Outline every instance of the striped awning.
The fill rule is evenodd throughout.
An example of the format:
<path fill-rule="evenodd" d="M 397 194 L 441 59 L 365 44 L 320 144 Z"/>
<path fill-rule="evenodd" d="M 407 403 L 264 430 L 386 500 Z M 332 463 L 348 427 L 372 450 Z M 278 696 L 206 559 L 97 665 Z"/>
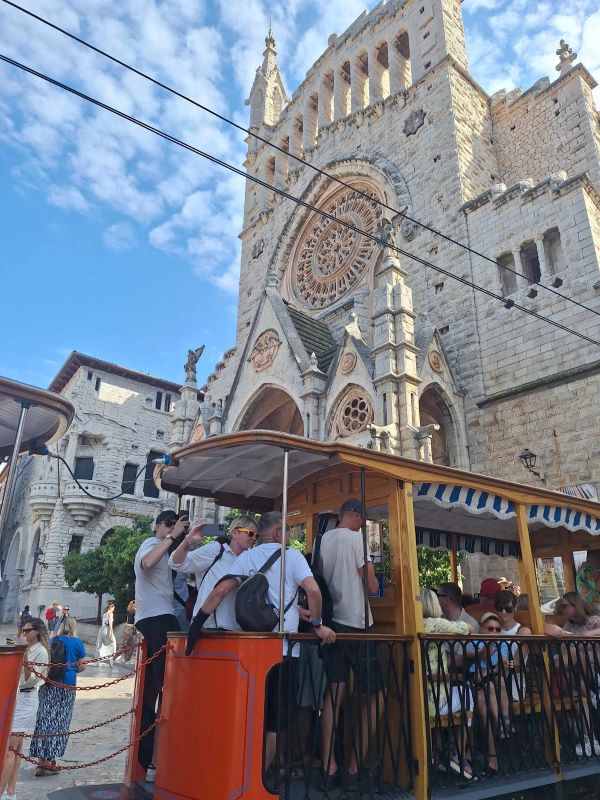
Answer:
<path fill-rule="evenodd" d="M 518 557 L 520 553 L 519 543 L 515 541 L 505 541 L 489 537 L 465 534 L 454 534 L 444 530 L 438 530 L 416 526 L 416 540 L 417 546 L 423 546 L 433 550 L 442 549 L 450 551 L 452 547 L 452 536 L 456 536 L 456 550 L 471 553 L 481 553 L 485 555 L 496 555 L 502 557 Z"/>
<path fill-rule="evenodd" d="M 515 503 L 499 495 L 474 488 L 440 483 L 422 483 L 416 485 L 415 499 L 428 499 L 444 509 L 461 508 L 473 514 L 487 514 L 501 520 L 507 520 L 516 516 Z M 600 535 L 600 516 L 585 513 L 568 508 L 546 504 L 536 504 L 528 507 L 529 522 L 543 524 L 549 527 L 563 527 L 571 531 L 584 531 L 592 535 Z"/>

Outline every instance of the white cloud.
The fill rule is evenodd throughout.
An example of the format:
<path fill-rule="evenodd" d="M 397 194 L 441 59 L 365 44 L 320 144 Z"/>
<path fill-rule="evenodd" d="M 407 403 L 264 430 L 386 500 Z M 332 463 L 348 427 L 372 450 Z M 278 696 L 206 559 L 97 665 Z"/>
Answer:
<path fill-rule="evenodd" d="M 81 192 L 75 186 L 51 186 L 48 192 L 48 199 L 50 203 L 56 206 L 67 210 L 71 210 L 83 213 L 87 212 L 90 207 L 88 202 Z"/>
<path fill-rule="evenodd" d="M 106 246 L 117 251 L 125 251 L 133 249 L 135 245 L 135 234 L 133 228 L 129 223 L 122 221 L 113 224 L 106 229 L 103 234 L 103 240 Z"/>

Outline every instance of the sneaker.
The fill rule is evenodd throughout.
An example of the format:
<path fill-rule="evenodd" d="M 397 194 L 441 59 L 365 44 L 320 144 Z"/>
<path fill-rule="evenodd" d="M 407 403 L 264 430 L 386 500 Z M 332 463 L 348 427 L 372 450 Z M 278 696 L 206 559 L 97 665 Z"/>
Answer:
<path fill-rule="evenodd" d="M 600 755 L 600 744 L 595 738 L 590 741 L 589 738 L 585 737 L 582 745 L 581 743 L 576 745 L 575 750 L 577 756 L 581 757 L 585 755 L 586 757 L 590 757 L 597 754 Z"/>
<path fill-rule="evenodd" d="M 150 783 L 154 783 L 156 778 L 156 766 L 152 763 L 150 763 L 146 771 L 146 782 Z"/>
<path fill-rule="evenodd" d="M 16 800 L 16 794 L 12 794 L 12 795 L 9 794 L 5 791 L 2 795 L 0 799 L 1 800 Z"/>
<path fill-rule="evenodd" d="M 469 761 L 466 757 L 460 757 L 456 754 L 453 754 L 449 761 L 449 766 L 451 770 L 468 780 L 474 779 L 471 765 Z"/>

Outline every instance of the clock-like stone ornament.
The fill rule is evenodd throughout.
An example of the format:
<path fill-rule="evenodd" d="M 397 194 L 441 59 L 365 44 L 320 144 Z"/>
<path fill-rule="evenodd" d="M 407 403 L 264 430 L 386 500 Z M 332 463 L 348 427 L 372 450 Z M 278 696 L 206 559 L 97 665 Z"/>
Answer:
<path fill-rule="evenodd" d="M 294 258 L 292 270 L 292 285 L 296 299 L 309 308 L 318 309 L 328 306 L 347 294 L 360 282 L 376 259 L 381 248 L 370 238 L 313 211 L 300 232 Z M 319 207 L 330 215 L 371 235 L 377 235 L 382 216 L 382 207 L 376 202 L 383 200 L 369 183 L 356 182 L 353 189 L 344 187 L 326 199 Z"/>

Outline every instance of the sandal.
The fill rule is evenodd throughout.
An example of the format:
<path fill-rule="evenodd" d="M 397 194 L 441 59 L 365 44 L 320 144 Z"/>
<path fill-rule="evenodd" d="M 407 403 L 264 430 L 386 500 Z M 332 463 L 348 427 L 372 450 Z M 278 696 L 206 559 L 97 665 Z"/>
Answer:
<path fill-rule="evenodd" d="M 472 766 L 468 758 L 464 757 L 460 757 L 455 753 L 450 756 L 449 765 L 450 769 L 468 780 L 473 780 L 473 773 Z"/>

